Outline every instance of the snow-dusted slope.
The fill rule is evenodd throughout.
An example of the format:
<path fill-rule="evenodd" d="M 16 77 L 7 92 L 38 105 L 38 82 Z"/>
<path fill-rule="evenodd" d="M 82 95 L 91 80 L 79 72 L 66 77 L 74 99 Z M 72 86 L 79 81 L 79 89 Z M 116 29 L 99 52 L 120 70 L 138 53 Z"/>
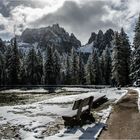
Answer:
<path fill-rule="evenodd" d="M 95 43 L 91 42 L 93 43 L 87 44 L 79 48 L 78 51 L 84 53 L 92 53 L 93 51 L 93 44 Z"/>

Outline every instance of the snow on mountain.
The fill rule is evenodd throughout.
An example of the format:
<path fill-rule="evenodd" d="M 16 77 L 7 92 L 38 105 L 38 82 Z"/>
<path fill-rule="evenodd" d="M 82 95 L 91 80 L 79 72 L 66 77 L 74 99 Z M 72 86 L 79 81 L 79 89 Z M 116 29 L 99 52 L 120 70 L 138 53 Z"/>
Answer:
<path fill-rule="evenodd" d="M 87 44 L 79 48 L 78 51 L 84 53 L 92 53 L 94 44 L 94 42 L 93 42 L 89 44 Z"/>
<path fill-rule="evenodd" d="M 30 43 L 18 42 L 18 46 L 19 50 L 22 54 L 28 54 L 28 52 L 29 52 L 32 47 L 33 49 L 33 45 L 29 44 Z"/>

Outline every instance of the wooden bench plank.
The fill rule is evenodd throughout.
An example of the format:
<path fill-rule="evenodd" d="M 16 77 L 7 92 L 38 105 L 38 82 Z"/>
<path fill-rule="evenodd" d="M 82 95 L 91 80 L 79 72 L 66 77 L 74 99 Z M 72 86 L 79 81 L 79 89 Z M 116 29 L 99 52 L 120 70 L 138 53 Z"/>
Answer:
<path fill-rule="evenodd" d="M 87 110 L 89 110 L 89 112 L 90 112 L 92 104 L 94 97 L 92 96 L 89 97 L 84 99 L 82 99 L 75 101 L 73 106 L 72 110 L 67 112 L 67 114 L 62 116 L 64 120 L 64 118 L 77 117 L 75 118 L 80 119 L 81 113 Z"/>
<path fill-rule="evenodd" d="M 81 103 L 82 99 L 75 101 L 73 106 L 72 110 L 74 110 L 78 109 Z"/>
<path fill-rule="evenodd" d="M 107 99 L 106 95 L 105 95 L 103 96 L 102 96 L 98 98 L 97 98 L 93 101 L 92 108 L 95 108 L 99 107 L 99 106 L 109 100 Z"/>

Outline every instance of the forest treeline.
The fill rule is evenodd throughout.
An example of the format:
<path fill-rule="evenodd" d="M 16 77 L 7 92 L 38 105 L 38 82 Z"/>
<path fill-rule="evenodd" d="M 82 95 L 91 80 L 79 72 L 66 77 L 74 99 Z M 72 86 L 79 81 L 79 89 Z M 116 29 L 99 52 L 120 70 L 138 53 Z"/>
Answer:
<path fill-rule="evenodd" d="M 18 44 L 15 37 L 11 42 L 10 46 L 5 46 L 6 49 L 0 49 L 0 85 L 4 86 L 5 85 L 54 85 L 58 84 L 73 85 L 81 85 L 85 84 L 92 85 L 118 85 L 125 86 L 131 84 L 135 81 L 140 77 L 140 16 L 138 20 L 135 27 L 135 34 L 133 44 L 133 46 L 131 46 L 127 35 L 123 29 L 123 27 L 120 32 L 115 32 L 112 40 L 109 46 L 107 44 L 102 52 L 95 47 L 90 55 L 89 55 L 87 60 L 85 61 L 84 53 L 78 50 L 73 47 L 70 52 L 62 54 L 52 45 L 46 46 L 46 50 L 42 53 L 40 49 L 36 50 L 33 46 L 26 55 L 21 53 L 18 48 Z M 99 41 L 100 39 L 99 35 L 98 37 Z"/>

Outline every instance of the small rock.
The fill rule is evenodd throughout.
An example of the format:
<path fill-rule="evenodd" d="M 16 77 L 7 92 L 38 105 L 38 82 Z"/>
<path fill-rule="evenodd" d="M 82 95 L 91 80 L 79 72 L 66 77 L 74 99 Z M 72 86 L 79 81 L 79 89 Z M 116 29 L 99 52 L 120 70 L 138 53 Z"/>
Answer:
<path fill-rule="evenodd" d="M 15 138 L 19 138 L 20 136 L 18 133 L 14 135 Z"/>

